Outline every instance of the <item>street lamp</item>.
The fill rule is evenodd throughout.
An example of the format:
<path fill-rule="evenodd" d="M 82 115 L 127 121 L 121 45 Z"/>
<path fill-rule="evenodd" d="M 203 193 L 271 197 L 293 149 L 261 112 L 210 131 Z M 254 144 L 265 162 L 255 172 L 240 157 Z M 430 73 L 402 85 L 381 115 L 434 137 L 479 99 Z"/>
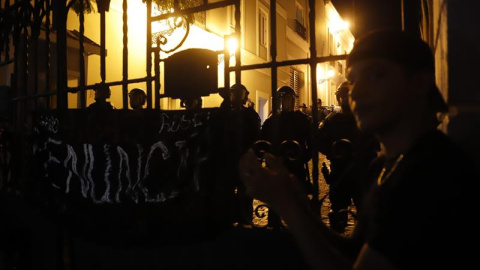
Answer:
<path fill-rule="evenodd" d="M 228 35 L 224 36 L 224 51 L 223 60 L 221 56 L 219 60 L 220 61 L 224 60 L 224 83 L 226 89 L 230 84 L 230 73 L 225 71 L 230 67 L 230 60 L 235 54 L 238 47 L 238 41 L 235 35 L 233 33 L 232 35 Z M 234 64 L 232 65 L 235 65 L 235 61 Z"/>
<path fill-rule="evenodd" d="M 235 55 L 236 50 L 238 45 L 238 42 L 236 38 L 234 37 L 229 37 L 227 40 L 227 48 L 231 55 Z"/>

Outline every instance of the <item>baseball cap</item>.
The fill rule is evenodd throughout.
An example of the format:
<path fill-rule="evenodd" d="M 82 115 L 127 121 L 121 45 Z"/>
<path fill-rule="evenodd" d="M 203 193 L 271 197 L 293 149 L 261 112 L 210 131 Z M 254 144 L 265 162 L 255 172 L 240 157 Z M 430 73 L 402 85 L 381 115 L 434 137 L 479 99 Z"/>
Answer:
<path fill-rule="evenodd" d="M 385 29 L 387 30 L 376 30 L 368 33 L 355 41 L 354 46 L 347 58 L 346 63 L 348 67 L 359 61 L 372 58 L 384 58 L 395 62 L 412 71 L 430 71 L 434 76 L 435 70 L 434 57 L 429 45 L 420 38 L 399 30 Z M 432 107 L 435 112 L 448 112 L 448 107 L 435 82 L 430 89 L 429 97 Z"/>

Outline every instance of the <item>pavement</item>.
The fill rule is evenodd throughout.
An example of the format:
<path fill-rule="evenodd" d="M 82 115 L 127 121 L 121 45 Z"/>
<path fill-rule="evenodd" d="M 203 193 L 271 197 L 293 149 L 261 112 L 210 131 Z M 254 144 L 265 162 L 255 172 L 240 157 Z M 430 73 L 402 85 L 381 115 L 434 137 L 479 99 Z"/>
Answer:
<path fill-rule="evenodd" d="M 319 182 L 319 189 L 318 193 L 319 195 L 319 199 L 324 199 L 322 204 L 320 210 L 321 217 L 323 222 L 329 225 L 329 221 L 328 214 L 330 211 L 330 202 L 328 197 L 329 187 L 326 183 L 322 173 L 320 171 L 318 180 Z M 253 220 L 254 225 L 262 227 L 267 225 L 268 219 L 268 209 L 261 209 L 259 213 L 265 216 L 261 217 L 255 216 L 254 215 Z M 345 230 L 345 234 L 350 234 L 353 230 L 355 224 L 355 220 L 353 216 L 349 213 L 349 218 L 347 226 Z M 319 164 L 322 164 L 324 161 L 329 169 L 329 162 L 324 155 L 320 153 L 319 156 Z M 355 207 L 353 204 L 349 207 L 349 211 L 355 213 L 356 211 Z M 254 208 L 259 204 L 264 204 L 260 201 L 254 199 Z M 312 163 L 310 160 L 309 167 L 311 176 L 312 172 Z"/>

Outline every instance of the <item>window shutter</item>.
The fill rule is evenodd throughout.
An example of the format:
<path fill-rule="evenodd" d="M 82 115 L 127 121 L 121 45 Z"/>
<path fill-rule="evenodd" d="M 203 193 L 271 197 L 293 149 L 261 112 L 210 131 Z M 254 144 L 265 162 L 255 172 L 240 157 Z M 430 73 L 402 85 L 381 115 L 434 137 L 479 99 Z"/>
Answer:
<path fill-rule="evenodd" d="M 299 98 L 298 98 L 300 95 L 300 87 L 302 72 L 297 70 L 293 68 L 290 68 L 290 86 L 295 92 L 297 96 L 297 97 L 295 100 L 295 109 L 298 109 L 299 107 Z"/>

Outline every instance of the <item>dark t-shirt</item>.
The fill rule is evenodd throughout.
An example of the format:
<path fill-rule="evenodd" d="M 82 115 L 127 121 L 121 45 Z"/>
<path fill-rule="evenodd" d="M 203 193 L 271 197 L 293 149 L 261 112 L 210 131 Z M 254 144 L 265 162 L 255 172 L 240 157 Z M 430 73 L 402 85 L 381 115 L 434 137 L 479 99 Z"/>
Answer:
<path fill-rule="evenodd" d="M 461 151 L 440 131 L 436 130 L 425 134 L 405 156 L 399 163 L 397 167 L 381 185 L 373 184 L 366 205 L 365 211 L 359 222 L 367 226 L 367 241 L 370 247 L 383 254 L 394 264 L 404 269 L 466 269 L 478 264 L 477 257 L 480 253 L 479 245 L 480 241 L 475 222 L 478 210 L 479 174 L 472 161 Z M 383 160 L 379 159 L 377 164 L 381 165 Z M 377 172 L 381 166 L 377 166 Z"/>

